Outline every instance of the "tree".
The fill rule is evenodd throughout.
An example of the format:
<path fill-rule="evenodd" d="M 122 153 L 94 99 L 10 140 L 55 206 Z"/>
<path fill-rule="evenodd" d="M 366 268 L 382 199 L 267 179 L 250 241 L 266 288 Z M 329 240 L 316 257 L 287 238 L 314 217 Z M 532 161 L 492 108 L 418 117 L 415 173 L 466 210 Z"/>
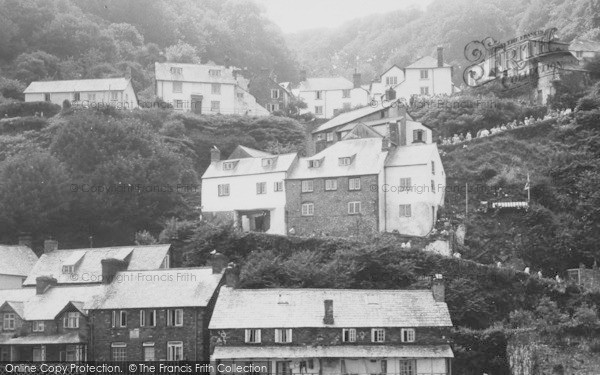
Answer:
<path fill-rule="evenodd" d="M 30 53 L 24 53 L 18 56 L 14 62 L 15 68 L 15 77 L 21 81 L 27 83 L 38 80 L 42 80 L 50 78 L 56 79 L 59 73 L 59 68 L 58 66 L 60 61 L 58 57 L 42 51 L 38 51 Z"/>
<path fill-rule="evenodd" d="M 189 63 L 200 63 L 200 59 L 198 56 L 197 49 L 194 47 L 180 40 L 176 45 L 173 45 L 167 48 L 165 52 L 166 57 L 168 62 Z"/>

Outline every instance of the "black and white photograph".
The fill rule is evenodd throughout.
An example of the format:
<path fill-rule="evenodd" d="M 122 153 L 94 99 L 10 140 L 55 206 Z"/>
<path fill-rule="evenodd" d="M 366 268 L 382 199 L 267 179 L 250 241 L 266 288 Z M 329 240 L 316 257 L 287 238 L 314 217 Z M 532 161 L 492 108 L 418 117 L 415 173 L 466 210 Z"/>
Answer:
<path fill-rule="evenodd" d="M 176 375 L 600 375 L 600 0 L 0 0 L 0 374 Z"/>

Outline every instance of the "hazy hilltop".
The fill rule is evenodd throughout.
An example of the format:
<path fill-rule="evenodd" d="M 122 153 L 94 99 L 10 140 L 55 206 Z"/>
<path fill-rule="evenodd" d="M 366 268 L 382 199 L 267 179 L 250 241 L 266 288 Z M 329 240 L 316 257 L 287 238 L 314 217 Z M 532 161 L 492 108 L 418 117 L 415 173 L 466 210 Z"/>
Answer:
<path fill-rule="evenodd" d="M 363 81 L 371 79 L 392 65 L 406 66 L 419 57 L 434 54 L 437 46 L 444 46 L 445 60 L 456 67 L 455 76 L 458 83 L 461 79 L 460 73 L 465 66 L 464 47 L 473 40 L 481 40 L 489 36 L 500 41 L 535 30 L 553 27 L 558 27 L 560 38 L 569 41 L 578 36 L 595 39 L 600 38 L 600 3 L 595 0 L 540 0 L 520 1 L 516 0 L 482 1 L 458 0 L 452 1 L 434 0 L 425 11 L 410 9 L 369 16 L 351 21 L 337 28 L 305 31 L 285 36 L 290 47 L 296 54 L 300 65 L 314 76 L 337 74 L 350 76 L 355 68 L 364 74 Z"/>

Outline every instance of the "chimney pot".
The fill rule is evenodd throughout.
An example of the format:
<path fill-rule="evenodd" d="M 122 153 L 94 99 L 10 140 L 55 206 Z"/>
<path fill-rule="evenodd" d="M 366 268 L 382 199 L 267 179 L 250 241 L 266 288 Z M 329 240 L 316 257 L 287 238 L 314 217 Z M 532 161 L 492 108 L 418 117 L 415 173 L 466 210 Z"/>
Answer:
<path fill-rule="evenodd" d="M 361 73 L 354 73 L 353 76 L 353 82 L 354 88 L 360 88 L 362 84 Z"/>
<path fill-rule="evenodd" d="M 432 284 L 432 292 L 435 302 L 445 302 L 445 286 L 443 278 L 444 277 L 440 274 L 436 274 L 433 279 Z"/>
<path fill-rule="evenodd" d="M 48 239 L 44 241 L 44 253 L 49 253 L 54 251 L 58 249 L 58 241 L 50 239 Z"/>
<path fill-rule="evenodd" d="M 227 267 L 228 263 L 227 257 L 221 253 L 215 251 L 211 253 L 211 255 L 209 259 L 209 264 L 212 268 L 212 273 L 214 274 L 218 274 L 220 273 Z"/>
<path fill-rule="evenodd" d="M 399 131 L 400 126 L 399 126 L 398 122 L 389 122 L 388 125 L 389 138 L 391 143 L 397 146 L 401 145 L 400 144 L 400 129 Z"/>
<path fill-rule="evenodd" d="M 20 235 L 18 238 L 18 242 L 19 246 L 25 246 L 31 248 L 32 248 L 32 237 L 31 235 L 27 235 L 23 234 L 25 235 Z"/>
<path fill-rule="evenodd" d="M 437 63 L 438 67 L 443 67 L 444 65 L 443 59 L 444 61 L 443 54 L 443 47 L 439 46 L 438 48 L 437 46 Z"/>
<path fill-rule="evenodd" d="M 113 280 L 117 273 L 122 271 L 126 271 L 128 265 L 126 261 L 118 259 L 111 258 L 107 259 L 101 259 L 102 273 L 102 284 L 110 284 Z"/>
<path fill-rule="evenodd" d="M 226 286 L 229 287 L 233 288 L 237 288 L 237 287 L 239 283 L 239 268 L 236 264 L 231 262 L 231 264 L 230 262 L 225 270 L 225 272 Z"/>
<path fill-rule="evenodd" d="M 49 287 L 58 285 L 57 284 L 57 279 L 54 278 L 50 276 L 40 276 L 36 278 L 36 294 L 39 295 L 44 294 Z"/>
<path fill-rule="evenodd" d="M 325 312 L 323 322 L 328 325 L 332 325 L 334 324 L 333 305 L 333 300 L 324 300 L 324 304 Z"/>
<path fill-rule="evenodd" d="M 211 155 L 211 163 L 220 161 L 221 159 L 221 153 L 219 149 L 215 146 L 213 146 L 210 151 Z"/>

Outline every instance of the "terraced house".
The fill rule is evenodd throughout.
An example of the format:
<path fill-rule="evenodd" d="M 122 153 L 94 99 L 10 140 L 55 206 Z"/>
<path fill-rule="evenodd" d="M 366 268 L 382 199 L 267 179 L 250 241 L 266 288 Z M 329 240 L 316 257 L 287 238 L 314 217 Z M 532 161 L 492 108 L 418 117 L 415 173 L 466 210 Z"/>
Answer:
<path fill-rule="evenodd" d="M 449 344 L 449 330 L 452 324 L 445 300 L 442 276 L 437 274 L 432 283 L 432 290 L 350 290 L 328 289 L 236 289 L 230 286 L 222 287 L 209 328 L 214 345 L 210 359 L 217 370 L 219 365 L 255 365 L 260 374 L 278 375 L 315 374 L 339 375 L 346 374 L 451 375 L 453 353 Z"/>

